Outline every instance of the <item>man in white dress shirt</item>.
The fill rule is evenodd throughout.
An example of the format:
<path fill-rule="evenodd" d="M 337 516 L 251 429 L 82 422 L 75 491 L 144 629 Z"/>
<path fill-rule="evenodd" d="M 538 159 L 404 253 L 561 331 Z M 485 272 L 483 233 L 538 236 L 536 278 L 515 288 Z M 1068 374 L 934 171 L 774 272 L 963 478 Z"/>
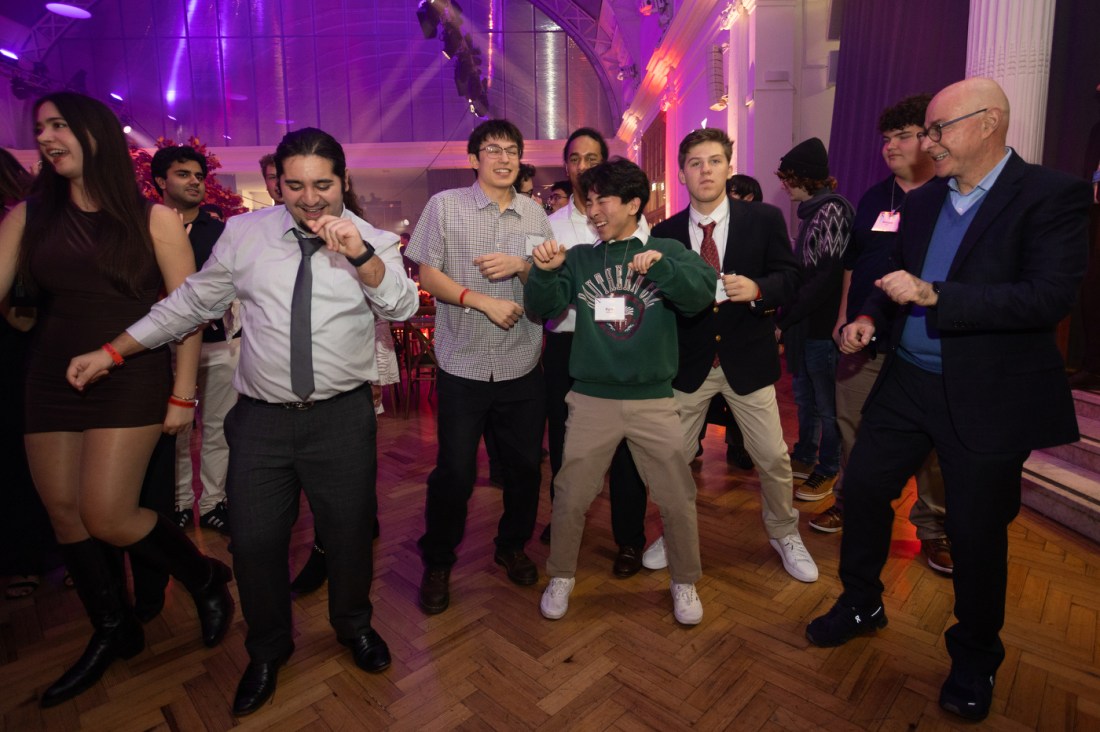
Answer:
<path fill-rule="evenodd" d="M 205 266 L 111 344 L 123 357 L 183 336 L 206 321 L 221 317 L 235 297 L 241 301 L 241 319 L 247 323 L 234 384 L 241 398 L 225 420 L 230 452 L 228 487 L 234 561 L 243 614 L 249 626 L 245 644 L 251 660 L 238 686 L 233 712 L 241 716 L 258 710 L 274 693 L 278 671 L 293 651 L 288 562 L 289 533 L 298 513 L 299 491 L 305 488 L 319 532 L 325 537 L 330 581 L 329 618 L 340 642 L 349 647 L 358 666 L 375 673 L 390 666 L 389 648 L 371 626 L 372 530 L 376 514 L 376 424 L 369 382 L 376 380 L 373 312 L 388 320 L 406 320 L 418 307 L 417 287 L 404 275 L 396 236 L 376 229 L 344 208 L 342 199 L 347 183 L 346 161 L 340 143 L 320 130 L 308 128 L 288 133 L 274 153 L 285 205 L 231 218 Z M 78 387 L 104 375 L 115 364 L 105 350 L 74 359 L 69 378 Z"/>

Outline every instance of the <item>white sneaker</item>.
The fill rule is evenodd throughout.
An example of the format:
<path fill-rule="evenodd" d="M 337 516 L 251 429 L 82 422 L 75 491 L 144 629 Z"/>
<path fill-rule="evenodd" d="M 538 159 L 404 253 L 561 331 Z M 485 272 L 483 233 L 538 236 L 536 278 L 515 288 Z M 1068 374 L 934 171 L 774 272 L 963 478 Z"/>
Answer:
<path fill-rule="evenodd" d="M 794 578 L 803 582 L 813 582 L 817 580 L 819 575 L 818 568 L 805 546 L 799 534 L 795 533 L 780 539 L 769 539 L 770 543 L 780 556 L 785 570 Z"/>
<path fill-rule="evenodd" d="M 645 568 L 653 570 L 663 569 L 668 566 L 668 560 L 663 535 L 657 538 L 644 552 L 642 556 L 642 564 Z"/>
<path fill-rule="evenodd" d="M 540 603 L 541 614 L 547 619 L 556 620 L 562 618 L 566 613 L 568 608 L 569 596 L 575 585 L 575 578 L 569 578 L 553 577 L 544 591 Z"/>
<path fill-rule="evenodd" d="M 694 584 L 680 584 L 672 582 L 670 586 L 674 607 L 674 616 L 679 623 L 686 625 L 697 625 L 703 617 L 703 607 Z"/>

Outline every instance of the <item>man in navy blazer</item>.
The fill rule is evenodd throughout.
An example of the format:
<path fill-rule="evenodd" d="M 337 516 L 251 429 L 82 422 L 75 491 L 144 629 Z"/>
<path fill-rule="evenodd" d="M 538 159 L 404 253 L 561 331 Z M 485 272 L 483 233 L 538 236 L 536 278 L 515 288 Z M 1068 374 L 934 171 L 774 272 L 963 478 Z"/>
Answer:
<path fill-rule="evenodd" d="M 654 236 L 676 239 L 716 268 L 716 302 L 697 316 L 678 318 L 679 370 L 672 384 L 684 427 L 685 459 L 692 460 L 711 398 L 722 393 L 744 435 L 745 447 L 760 474 L 762 513 L 769 541 L 780 556 L 785 569 L 793 578 L 810 583 L 818 578 L 817 567 L 802 541 L 798 529 L 799 512 L 793 507 L 792 472 L 773 386 L 781 374 L 772 312 L 791 299 L 800 281 L 799 267 L 793 255 L 782 213 L 771 205 L 730 199 L 726 194 L 726 180 L 730 177 L 732 144 L 724 131 L 713 128 L 691 131 L 679 145 L 679 180 L 687 187 L 692 205 L 653 228 Z M 643 555 L 643 563 L 651 568 L 660 540 Z"/>
<path fill-rule="evenodd" d="M 969 719 L 984 719 L 991 705 L 995 672 L 1005 657 L 999 634 L 1004 620 L 1007 573 L 1007 527 L 1019 511 L 1022 466 L 1031 450 L 1077 440 L 1078 434 L 1072 399 L 1053 332 L 1070 311 L 1086 267 L 1088 189 L 1084 182 L 1025 162 L 1005 145 L 1010 106 L 1001 88 L 990 79 L 973 78 L 947 87 L 934 97 L 927 110 L 921 148 L 933 158 L 936 175 L 947 183 L 932 183 L 910 195 L 901 214 L 897 270 L 882 278 L 866 312 L 844 328 L 842 350 L 852 353 L 868 345 L 879 324 L 892 317 L 890 353 L 868 401 L 845 478 L 846 512 L 839 573 L 845 590 L 832 610 L 808 624 L 807 637 L 818 646 L 833 646 L 886 625 L 879 575 L 889 554 L 893 513 L 890 503 L 934 447 L 939 456 L 945 484 L 946 528 L 953 550 L 956 624 L 945 632 L 952 668 L 941 690 L 940 706 Z"/>

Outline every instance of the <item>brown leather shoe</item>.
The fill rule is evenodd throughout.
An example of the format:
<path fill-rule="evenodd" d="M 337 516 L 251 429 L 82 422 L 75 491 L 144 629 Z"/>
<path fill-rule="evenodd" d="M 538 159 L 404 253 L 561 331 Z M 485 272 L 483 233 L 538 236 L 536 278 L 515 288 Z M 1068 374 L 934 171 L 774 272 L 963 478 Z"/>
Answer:
<path fill-rule="evenodd" d="M 638 572 L 643 564 L 641 558 L 642 552 L 637 547 L 621 545 L 613 565 L 612 571 L 614 576 L 620 578 L 627 578 L 632 576 Z"/>
<path fill-rule="evenodd" d="M 449 581 L 450 567 L 425 567 L 419 592 L 419 605 L 426 614 L 438 614 L 446 610 L 449 605 Z"/>
<path fill-rule="evenodd" d="M 538 571 L 534 564 L 522 549 L 508 551 L 498 549 L 494 556 L 494 561 L 505 568 L 508 577 L 515 585 L 526 586 L 535 584 L 538 579 Z"/>
<path fill-rule="evenodd" d="M 921 552 L 930 568 L 939 573 L 949 575 L 953 575 L 953 564 L 950 541 L 946 536 L 935 539 L 926 539 L 921 541 Z"/>

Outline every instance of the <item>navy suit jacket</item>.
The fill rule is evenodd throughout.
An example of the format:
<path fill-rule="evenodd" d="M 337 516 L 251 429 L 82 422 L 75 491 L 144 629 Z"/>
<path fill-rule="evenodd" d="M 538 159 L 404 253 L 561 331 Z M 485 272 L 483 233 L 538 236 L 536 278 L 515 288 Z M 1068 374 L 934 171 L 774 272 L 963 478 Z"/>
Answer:
<path fill-rule="evenodd" d="M 1091 192 L 1084 182 L 1022 160 L 1015 151 L 982 202 L 956 253 L 945 281 L 932 283 L 940 291 L 937 305 L 927 311 L 928 322 L 940 331 L 944 381 L 952 423 L 964 445 L 977 452 L 1026 451 L 1074 441 L 1079 437 L 1072 398 L 1054 331 L 1073 306 L 1087 264 L 1087 214 Z M 895 258 L 898 266 L 919 277 L 939 214 L 950 191 L 945 183 L 914 190 L 906 199 Z M 875 291 L 869 312 L 879 324 L 892 315 L 891 351 L 896 351 L 910 307 L 893 307 L 881 291 Z M 892 352 L 867 403 L 871 403 L 897 356 Z"/>
<path fill-rule="evenodd" d="M 673 382 L 673 388 L 690 394 L 700 387 L 711 370 L 716 352 L 726 377 L 734 392 L 744 395 L 775 383 L 781 374 L 772 313 L 778 306 L 789 302 L 800 282 L 800 269 L 792 252 L 785 222 L 780 210 L 768 204 L 730 200 L 728 231 L 722 267 L 724 273 L 737 273 L 756 281 L 763 298 L 752 305 L 727 301 L 713 305 L 693 317 L 678 316 L 679 371 Z M 675 239 L 691 249 L 689 209 L 685 209 L 653 228 L 653 236 Z"/>

